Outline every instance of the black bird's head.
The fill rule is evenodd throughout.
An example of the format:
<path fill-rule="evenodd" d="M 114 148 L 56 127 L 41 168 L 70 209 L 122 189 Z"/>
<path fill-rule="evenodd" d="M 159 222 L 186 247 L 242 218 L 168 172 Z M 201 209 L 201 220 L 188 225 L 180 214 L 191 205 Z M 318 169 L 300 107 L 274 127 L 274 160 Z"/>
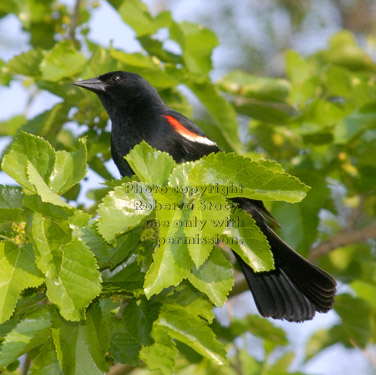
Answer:
<path fill-rule="evenodd" d="M 137 74 L 121 71 L 114 71 L 90 79 L 74 82 L 74 85 L 93 91 L 98 96 L 109 115 L 112 120 L 119 115 L 117 111 L 121 110 L 123 114 L 125 111 L 130 115 L 139 111 L 149 111 L 157 110 L 165 106 L 163 101 L 154 87 L 147 81 Z"/>

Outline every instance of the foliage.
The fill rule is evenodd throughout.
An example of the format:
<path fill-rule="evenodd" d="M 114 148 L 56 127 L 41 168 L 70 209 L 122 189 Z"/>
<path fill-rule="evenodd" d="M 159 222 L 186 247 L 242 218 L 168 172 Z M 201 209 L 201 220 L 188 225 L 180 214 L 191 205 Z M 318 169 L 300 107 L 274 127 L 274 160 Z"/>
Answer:
<path fill-rule="evenodd" d="M 228 327 L 213 315 L 213 306 L 223 306 L 233 285 L 233 270 L 228 254 L 216 243 L 219 238 L 257 271 L 272 270 L 273 262 L 267 241 L 248 214 L 239 210 L 229 197 L 245 197 L 264 200 L 281 225 L 283 237 L 307 256 L 311 248 L 343 231 L 353 232 L 371 225 L 376 210 L 375 187 L 376 108 L 375 63 L 357 46 L 352 34 L 343 31 L 333 37 L 327 49 L 305 59 L 292 50 L 286 53 L 286 79 L 259 77 L 239 71 L 231 72 L 214 84 L 210 79 L 212 49 L 219 43 L 213 32 L 193 23 L 174 21 L 169 12 L 163 12 L 154 17 L 140 0 L 108 1 L 132 29 L 143 50 L 139 54 L 99 46 L 88 39 L 87 31 L 92 9 L 82 3 L 72 24 L 67 24 L 71 9 L 57 1 L 38 2 L 9 0 L 0 5 L 1 16 L 10 13 L 17 15 L 30 38 L 30 50 L 1 63 L 0 80 L 5 87 L 15 80 L 36 88 L 38 94 L 47 91 L 62 99 L 55 106 L 34 118 L 18 115 L 0 124 L 0 136 L 15 136 L 3 155 L 1 167 L 18 185 L 0 187 L 0 370 L 7 374 L 19 366 L 19 357 L 26 353 L 31 360 L 30 374 L 101 374 L 117 363 L 125 364 L 139 373 L 157 370 L 161 373 L 286 374 L 289 370 L 295 353 L 285 351 L 274 363 L 271 358 L 289 343 L 284 331 L 256 315 L 248 315 L 242 319 L 232 318 Z M 110 158 L 107 116 L 95 96 L 70 85 L 72 81 L 117 69 L 141 74 L 153 84 L 171 107 L 191 116 L 192 108 L 176 86 L 185 84 L 207 109 L 208 117 L 197 121 L 203 129 L 225 152 L 207 156 L 197 161 L 176 165 L 170 156 L 141 143 L 126 157 L 137 175 L 115 181 L 104 163 Z M 352 293 L 338 296 L 335 309 L 340 319 L 332 328 L 314 334 L 306 348 L 306 361 L 318 355 L 324 348 L 339 343 L 347 347 L 367 348 L 374 340 L 376 263 L 373 242 L 360 244 L 339 242 L 319 263 L 351 288 Z M 89 192 L 95 200 L 91 207 L 83 206 L 79 194 L 88 168 L 107 180 L 106 187 Z M 256 360 L 235 340 L 247 332 L 262 340 L 265 353 L 263 360 Z M 155 34 L 166 28 L 170 38 L 180 46 L 181 54 L 169 52 Z M 249 143 L 239 139 L 238 119 L 240 115 L 249 119 Z M 75 122 L 83 135 L 78 139 L 67 124 Z"/>
<path fill-rule="evenodd" d="M 274 0 L 262 1 L 252 0 L 234 4 L 233 0 L 222 0 L 214 6 L 197 7 L 193 2 L 187 3 L 184 11 L 216 32 L 221 41 L 221 45 L 216 52 L 217 60 L 217 69 L 241 70 L 266 75 L 276 75 L 280 76 L 284 74 L 284 61 L 283 57 L 286 50 L 296 48 L 306 54 L 312 53 L 318 49 L 324 47 L 328 36 L 341 28 L 354 32 L 362 42 L 371 52 L 374 47 L 376 26 L 372 1 L 352 0 L 353 1 L 327 0 L 323 3 L 312 0 Z M 164 0 L 165 7 L 174 9 L 174 0 Z M 159 6 L 151 2 L 154 10 Z"/>

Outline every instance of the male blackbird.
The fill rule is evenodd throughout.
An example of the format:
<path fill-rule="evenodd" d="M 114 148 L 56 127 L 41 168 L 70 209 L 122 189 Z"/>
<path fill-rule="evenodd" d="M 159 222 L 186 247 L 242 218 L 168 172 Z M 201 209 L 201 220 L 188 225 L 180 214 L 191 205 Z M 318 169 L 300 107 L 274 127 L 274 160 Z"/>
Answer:
<path fill-rule="evenodd" d="M 216 143 L 209 139 L 197 125 L 183 115 L 167 107 L 154 87 L 139 75 L 121 71 L 107 73 L 91 79 L 79 81 L 73 84 L 94 92 L 98 96 L 112 121 L 111 142 L 112 157 L 122 176 L 130 176 L 134 173 L 124 157 L 132 148 L 143 140 L 155 148 L 168 153 L 178 162 L 192 161 L 210 153 L 220 151 Z M 256 273 L 235 253 L 238 262 L 253 295 L 260 314 L 264 316 L 296 322 L 312 319 L 316 312 L 326 312 L 331 309 L 336 291 L 336 282 L 331 276 L 299 255 L 276 234 L 269 224 L 271 216 L 261 201 L 242 198 L 236 198 L 236 202 L 253 217 L 261 230 L 268 239 L 275 262 L 275 271 Z"/>

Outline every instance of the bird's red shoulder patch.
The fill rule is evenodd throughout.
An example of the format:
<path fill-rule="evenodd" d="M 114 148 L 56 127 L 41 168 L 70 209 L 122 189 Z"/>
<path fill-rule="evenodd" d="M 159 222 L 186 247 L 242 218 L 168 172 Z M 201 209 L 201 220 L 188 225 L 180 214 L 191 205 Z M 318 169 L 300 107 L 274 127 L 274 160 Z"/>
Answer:
<path fill-rule="evenodd" d="M 178 134 L 187 139 L 191 141 L 209 145 L 216 145 L 216 143 L 212 141 L 208 138 L 204 136 L 199 135 L 189 130 L 175 118 L 172 116 L 168 115 L 164 115 L 168 122 L 174 129 Z"/>

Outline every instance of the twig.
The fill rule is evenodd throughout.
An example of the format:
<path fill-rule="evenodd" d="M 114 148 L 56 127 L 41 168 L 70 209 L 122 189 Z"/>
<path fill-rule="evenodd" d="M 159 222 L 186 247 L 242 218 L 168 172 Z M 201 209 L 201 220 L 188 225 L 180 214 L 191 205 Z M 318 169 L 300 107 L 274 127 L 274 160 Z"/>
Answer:
<path fill-rule="evenodd" d="M 78 27 L 79 16 L 81 1 L 82 0 L 76 0 L 76 1 L 73 14 L 72 17 L 72 19 L 69 30 L 69 37 L 75 46 L 77 47 L 78 43 L 78 42 L 75 36 L 77 25 Z"/>
<path fill-rule="evenodd" d="M 248 290 L 249 290 L 249 288 L 246 280 L 243 275 L 242 277 L 235 281 L 234 287 L 232 289 L 229 294 L 229 298 L 233 297 L 242 293 Z"/>
<path fill-rule="evenodd" d="M 6 235 L 1 235 L 0 233 L 0 239 L 11 242 L 17 245 L 18 245 L 18 244 L 15 238 L 13 236 L 13 238 L 5 236 Z"/>
<path fill-rule="evenodd" d="M 125 375 L 130 373 L 134 368 L 128 365 L 126 365 L 118 363 L 113 366 L 108 373 L 108 375 Z"/>
<path fill-rule="evenodd" d="M 23 366 L 22 375 L 27 375 L 28 373 L 32 362 L 30 356 L 28 355 L 26 355 L 26 358 Z"/>
<path fill-rule="evenodd" d="M 125 300 L 122 300 L 120 305 L 119 308 L 119 309 L 116 315 L 117 318 L 121 319 L 122 315 L 124 309 L 127 304 Z"/>
<path fill-rule="evenodd" d="M 350 338 L 349 340 L 351 344 L 352 345 L 357 349 L 362 352 L 367 360 L 372 364 L 375 369 L 376 367 L 376 358 L 373 352 L 370 351 L 367 347 L 363 349 L 358 346 L 354 339 Z"/>
<path fill-rule="evenodd" d="M 233 308 L 230 298 L 227 302 L 226 306 L 227 310 L 227 314 L 230 322 L 231 320 L 232 322 L 234 314 L 233 313 Z"/>
<path fill-rule="evenodd" d="M 31 92 L 28 98 L 25 106 L 23 110 L 23 114 L 26 118 L 28 114 L 31 106 L 33 102 L 40 90 L 38 88 Z"/>
<path fill-rule="evenodd" d="M 371 225 L 360 229 L 343 232 L 340 232 L 318 246 L 312 249 L 308 257 L 309 261 L 315 261 L 320 257 L 324 255 L 337 248 L 355 243 L 364 241 L 376 237 L 376 224 Z"/>
<path fill-rule="evenodd" d="M 359 201 L 357 207 L 354 208 L 349 218 L 348 219 L 347 228 L 348 230 L 352 230 L 354 228 L 357 221 L 360 217 L 364 209 L 363 205 L 365 200 L 365 197 L 362 195 L 359 196 Z"/>

